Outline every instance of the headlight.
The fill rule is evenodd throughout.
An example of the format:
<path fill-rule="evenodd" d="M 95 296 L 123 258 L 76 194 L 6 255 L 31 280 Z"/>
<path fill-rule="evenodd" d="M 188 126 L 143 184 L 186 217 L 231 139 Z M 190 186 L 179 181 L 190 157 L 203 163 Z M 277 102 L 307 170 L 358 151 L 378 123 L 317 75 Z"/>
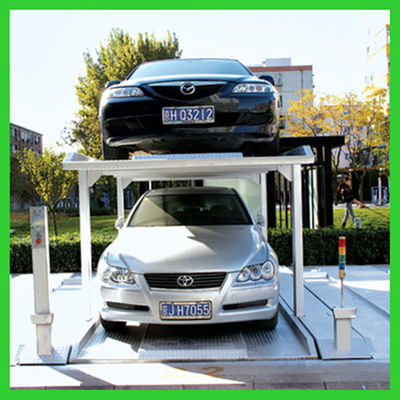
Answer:
<path fill-rule="evenodd" d="M 274 91 L 273 90 L 269 84 L 255 83 L 242 83 L 244 84 L 239 84 L 234 87 L 232 91 L 234 93 L 256 94 L 265 93 L 271 93 Z"/>
<path fill-rule="evenodd" d="M 236 281 L 241 283 L 250 281 L 269 280 L 273 278 L 275 272 L 275 268 L 273 262 L 267 261 L 263 264 L 258 264 L 250 266 L 244 267 L 237 277 Z"/>
<path fill-rule="evenodd" d="M 117 283 L 130 284 L 134 284 L 136 283 L 133 275 L 128 269 L 124 268 L 115 267 L 111 266 L 107 266 L 104 270 L 101 275 L 101 279 L 105 282 L 107 282 L 111 281 Z"/>
<path fill-rule="evenodd" d="M 145 96 L 143 92 L 140 88 L 136 87 L 118 87 L 114 88 L 110 88 L 107 92 L 107 97 L 110 98 L 116 98 L 135 97 L 140 97 Z"/>

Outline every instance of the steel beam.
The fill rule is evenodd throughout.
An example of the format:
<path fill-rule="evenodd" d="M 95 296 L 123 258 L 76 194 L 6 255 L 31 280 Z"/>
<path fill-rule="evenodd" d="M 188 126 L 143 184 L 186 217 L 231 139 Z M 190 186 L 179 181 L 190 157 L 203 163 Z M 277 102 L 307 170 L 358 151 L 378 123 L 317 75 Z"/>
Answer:
<path fill-rule="evenodd" d="M 303 259 L 303 247 L 302 224 L 302 199 L 301 164 L 296 164 L 292 166 L 293 179 L 292 184 L 292 206 L 291 210 L 292 214 L 292 251 L 294 270 L 294 312 L 296 317 L 301 317 L 304 313 L 304 298 L 303 275 L 304 262 Z"/>

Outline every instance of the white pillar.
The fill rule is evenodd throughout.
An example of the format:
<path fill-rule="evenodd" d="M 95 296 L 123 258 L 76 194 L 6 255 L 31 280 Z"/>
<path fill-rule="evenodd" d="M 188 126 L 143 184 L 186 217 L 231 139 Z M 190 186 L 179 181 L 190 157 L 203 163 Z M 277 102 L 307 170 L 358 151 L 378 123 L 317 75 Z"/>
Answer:
<path fill-rule="evenodd" d="M 292 186 L 292 251 L 294 270 L 294 312 L 296 317 L 301 317 L 304 313 L 304 299 L 303 276 L 303 245 L 302 222 L 302 210 L 301 165 L 296 164 L 292 166 L 293 175 Z"/>
<path fill-rule="evenodd" d="M 124 211 L 124 191 L 123 182 L 121 177 L 118 177 L 117 180 L 117 213 L 118 219 L 125 216 Z"/>
<path fill-rule="evenodd" d="M 34 306 L 35 314 L 31 316 L 31 320 L 36 326 L 36 353 L 40 356 L 52 355 L 51 332 L 51 327 L 53 320 L 53 315 L 50 311 L 50 295 L 49 282 L 50 266 L 49 251 L 48 230 L 47 207 L 30 207 L 30 214 L 31 236 L 32 259 L 34 294 Z"/>
<path fill-rule="evenodd" d="M 268 223 L 267 202 L 267 190 L 266 177 L 266 173 L 262 173 L 261 175 L 260 173 L 261 187 L 261 213 L 264 218 L 265 222 L 265 224 L 262 228 L 262 229 L 263 234 L 267 240 L 268 238 Z"/>
<path fill-rule="evenodd" d="M 90 212 L 90 199 L 88 175 L 88 171 L 81 170 L 79 173 L 79 198 L 80 220 L 81 251 L 81 266 L 82 286 L 82 290 L 87 297 L 87 316 L 88 320 L 92 318 L 91 311 L 92 313 L 89 286 L 92 276 L 92 268 L 91 245 L 91 235 Z"/>

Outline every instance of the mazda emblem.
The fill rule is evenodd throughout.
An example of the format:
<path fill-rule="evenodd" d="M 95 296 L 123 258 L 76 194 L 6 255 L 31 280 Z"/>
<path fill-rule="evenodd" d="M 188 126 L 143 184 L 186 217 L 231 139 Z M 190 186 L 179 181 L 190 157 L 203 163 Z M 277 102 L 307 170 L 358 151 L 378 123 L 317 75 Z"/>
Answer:
<path fill-rule="evenodd" d="M 184 83 L 180 86 L 180 90 L 182 94 L 186 95 L 190 95 L 194 93 L 196 89 L 194 85 L 190 83 Z"/>
<path fill-rule="evenodd" d="M 177 284 L 182 287 L 189 287 L 194 283 L 194 279 L 191 276 L 187 275 L 180 275 L 177 279 Z"/>

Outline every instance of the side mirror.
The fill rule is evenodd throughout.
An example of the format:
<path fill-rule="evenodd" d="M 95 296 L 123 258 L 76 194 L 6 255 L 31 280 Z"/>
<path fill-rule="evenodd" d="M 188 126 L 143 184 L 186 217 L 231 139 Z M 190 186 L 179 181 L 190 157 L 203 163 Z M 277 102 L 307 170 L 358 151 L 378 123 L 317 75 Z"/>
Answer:
<path fill-rule="evenodd" d="M 269 82 L 274 86 L 275 86 L 275 81 L 273 76 L 269 75 L 261 75 L 263 76 L 259 76 L 259 79 L 265 80 Z"/>
<path fill-rule="evenodd" d="M 124 217 L 120 217 L 116 220 L 115 224 L 115 228 L 118 230 L 122 229 L 122 228 L 124 224 Z"/>
<path fill-rule="evenodd" d="M 105 87 L 106 89 L 110 87 L 111 86 L 118 84 L 122 81 L 119 80 L 112 80 L 114 81 L 110 81 L 106 83 Z"/>
<path fill-rule="evenodd" d="M 260 226 L 260 227 L 264 227 L 266 222 L 264 216 L 261 214 L 257 214 L 257 219 L 256 224 Z"/>

